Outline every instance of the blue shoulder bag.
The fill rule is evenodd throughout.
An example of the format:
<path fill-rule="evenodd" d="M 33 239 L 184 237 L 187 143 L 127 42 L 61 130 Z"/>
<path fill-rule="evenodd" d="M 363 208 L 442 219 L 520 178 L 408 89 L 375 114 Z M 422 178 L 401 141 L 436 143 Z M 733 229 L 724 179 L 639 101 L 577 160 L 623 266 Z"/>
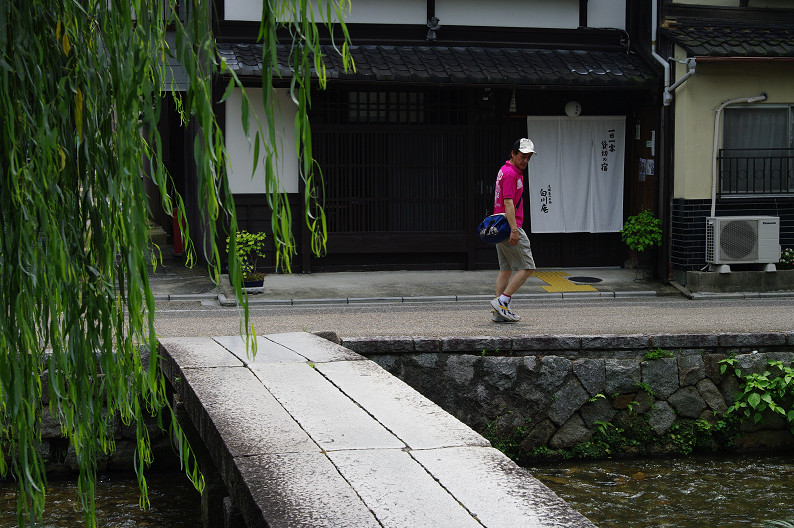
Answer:
<path fill-rule="evenodd" d="M 478 230 L 480 239 L 485 242 L 495 244 L 503 241 L 509 237 L 511 232 L 511 228 L 506 218 L 505 213 L 498 213 L 485 217 L 479 225 Z M 520 206 L 522 197 L 520 197 L 516 207 Z"/>

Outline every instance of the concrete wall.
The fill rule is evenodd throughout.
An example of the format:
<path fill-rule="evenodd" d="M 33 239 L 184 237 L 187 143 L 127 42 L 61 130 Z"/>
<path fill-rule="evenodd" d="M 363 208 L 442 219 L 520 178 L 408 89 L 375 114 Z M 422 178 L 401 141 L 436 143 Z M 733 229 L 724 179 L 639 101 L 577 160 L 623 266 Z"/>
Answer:
<path fill-rule="evenodd" d="M 591 439 L 598 421 L 624 426 L 631 416 L 640 416 L 660 439 L 686 420 L 714 421 L 732 404 L 740 382 L 733 374 L 720 375 L 720 361 L 733 354 L 743 373 L 762 372 L 771 358 L 789 364 L 794 358 L 794 334 L 769 334 L 739 334 L 592 336 L 531 336 L 512 338 L 365 338 L 344 340 L 343 345 L 369 357 L 467 424 L 479 431 L 491 430 L 501 437 L 512 436 L 521 457 L 530 457 L 539 450 L 568 450 Z M 784 420 L 770 416 L 766 424 L 742 424 L 734 449 L 745 451 L 794 447 L 794 436 L 786 429 Z M 644 360 L 645 353 L 658 346 L 673 355 L 660 359 Z M 659 443 L 643 451 L 657 454 L 674 452 L 674 446 Z"/>

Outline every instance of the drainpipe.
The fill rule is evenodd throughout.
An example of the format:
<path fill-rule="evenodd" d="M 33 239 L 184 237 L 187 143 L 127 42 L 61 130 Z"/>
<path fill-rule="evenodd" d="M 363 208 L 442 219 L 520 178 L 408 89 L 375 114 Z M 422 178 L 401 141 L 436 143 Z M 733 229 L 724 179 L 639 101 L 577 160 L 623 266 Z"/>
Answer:
<path fill-rule="evenodd" d="M 652 21 L 652 31 L 651 54 L 664 68 L 664 83 L 663 102 L 664 106 L 669 106 L 672 100 L 672 95 L 670 92 L 670 76 L 671 74 L 669 61 L 666 60 L 659 55 L 656 50 L 656 39 L 658 23 L 658 4 L 657 0 L 653 0 Z"/>
<path fill-rule="evenodd" d="M 690 77 L 694 75 L 696 67 L 697 60 L 695 57 L 686 58 L 686 62 L 678 61 L 684 63 L 688 66 L 688 71 L 677 81 L 669 87 L 666 91 L 666 95 L 668 95 L 670 100 L 672 99 L 672 94 L 675 90 L 678 87 L 686 81 Z"/>
<path fill-rule="evenodd" d="M 712 157 L 713 163 L 712 178 L 711 201 L 711 217 L 715 216 L 716 199 L 717 177 L 718 170 L 717 157 L 719 141 L 719 129 L 722 110 L 729 105 L 740 103 L 749 104 L 768 100 L 768 96 L 766 92 L 762 92 L 759 96 L 736 98 L 724 102 L 717 108 L 716 112 L 713 143 L 713 153 Z"/>

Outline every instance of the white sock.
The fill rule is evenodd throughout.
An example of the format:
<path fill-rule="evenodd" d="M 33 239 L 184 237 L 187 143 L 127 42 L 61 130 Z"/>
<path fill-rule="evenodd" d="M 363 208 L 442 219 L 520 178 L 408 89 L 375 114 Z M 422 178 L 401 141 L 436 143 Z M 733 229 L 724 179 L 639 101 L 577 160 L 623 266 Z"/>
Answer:
<path fill-rule="evenodd" d="M 509 306 L 511 300 L 511 296 L 508 296 L 504 294 L 499 295 L 499 301 L 505 306 Z"/>

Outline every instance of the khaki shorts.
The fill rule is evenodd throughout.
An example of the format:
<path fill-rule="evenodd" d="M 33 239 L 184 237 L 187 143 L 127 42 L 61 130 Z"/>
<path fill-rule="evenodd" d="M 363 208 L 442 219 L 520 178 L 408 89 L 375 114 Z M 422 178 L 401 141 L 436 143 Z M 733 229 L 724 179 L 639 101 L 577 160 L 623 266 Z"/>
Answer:
<path fill-rule="evenodd" d="M 519 242 L 514 246 L 509 245 L 509 238 L 496 245 L 500 271 L 510 270 L 515 271 L 529 269 L 536 269 L 536 267 L 532 253 L 529 239 L 524 230 L 519 227 Z"/>

